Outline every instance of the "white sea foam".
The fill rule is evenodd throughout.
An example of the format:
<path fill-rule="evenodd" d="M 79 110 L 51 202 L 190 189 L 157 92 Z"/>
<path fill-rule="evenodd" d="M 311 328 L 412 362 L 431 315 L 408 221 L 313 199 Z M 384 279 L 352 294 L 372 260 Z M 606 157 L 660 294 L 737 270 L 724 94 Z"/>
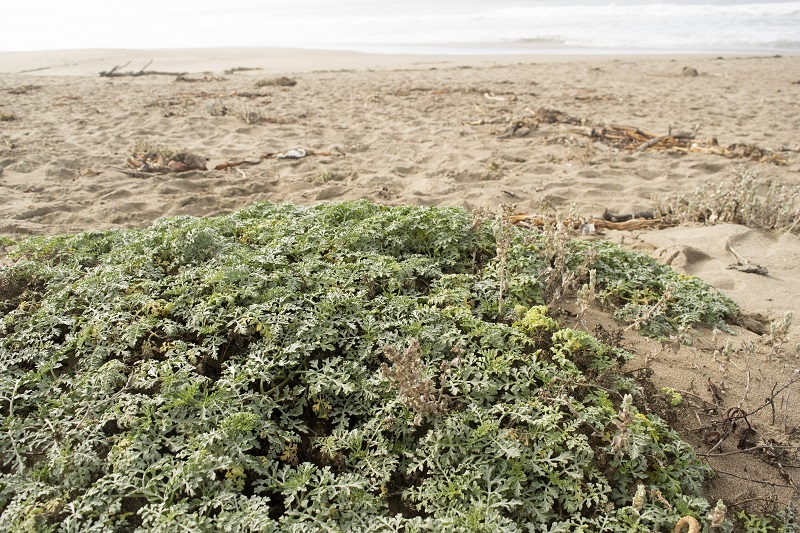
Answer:
<path fill-rule="evenodd" d="M 429 51 L 510 53 L 545 48 L 555 51 L 568 47 L 581 47 L 585 50 L 636 51 L 714 51 L 737 50 L 800 53 L 800 1 L 755 1 L 619 0 L 615 2 L 598 0 L 551 1 L 541 0 L 397 0 L 293 0 L 257 2 L 253 0 L 229 0 L 223 3 L 200 0 L 143 0 L 110 8 L 85 0 L 48 5 L 41 0 L 29 0 L 4 7 L 4 32 L 0 36 L 0 50 L 88 48 L 165 48 L 258 46 L 311 47 L 376 51 Z"/>

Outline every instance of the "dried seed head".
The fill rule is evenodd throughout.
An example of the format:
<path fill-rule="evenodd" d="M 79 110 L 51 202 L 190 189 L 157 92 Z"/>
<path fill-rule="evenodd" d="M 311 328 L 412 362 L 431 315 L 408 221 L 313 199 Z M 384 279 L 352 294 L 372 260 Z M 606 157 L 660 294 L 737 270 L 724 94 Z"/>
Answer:
<path fill-rule="evenodd" d="M 412 339 L 408 348 L 401 355 L 395 348 L 388 346 L 384 348 L 385 355 L 393 365 L 391 369 L 385 363 L 381 365 L 381 372 L 384 377 L 390 380 L 397 390 L 401 401 L 416 413 L 414 420 L 414 425 L 421 425 L 424 415 L 442 415 L 446 410 L 447 398 L 443 393 L 446 362 L 442 364 L 442 372 L 440 388 L 435 387 L 434 380 L 425 375 L 425 367 L 421 360 L 421 349 L 417 339 Z"/>

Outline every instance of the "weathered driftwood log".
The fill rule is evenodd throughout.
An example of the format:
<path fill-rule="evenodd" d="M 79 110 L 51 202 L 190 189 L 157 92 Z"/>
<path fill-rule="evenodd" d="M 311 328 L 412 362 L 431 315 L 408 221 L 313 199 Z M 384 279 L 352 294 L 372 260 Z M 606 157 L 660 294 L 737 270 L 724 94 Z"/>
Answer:
<path fill-rule="evenodd" d="M 727 269 L 737 270 L 746 273 L 752 273 L 765 276 L 768 275 L 768 269 L 762 266 L 752 263 L 736 252 L 732 247 L 729 240 L 726 244 L 726 250 L 732 253 L 738 262 L 728 265 Z"/>
<path fill-rule="evenodd" d="M 129 62 L 123 65 L 114 66 L 110 71 L 102 71 L 98 74 L 102 77 L 133 77 L 149 75 L 183 76 L 187 74 L 186 72 L 174 72 L 152 71 L 144 70 L 152 63 L 151 59 L 140 71 L 127 71 L 123 72 L 119 70 L 125 67 L 131 63 Z"/>

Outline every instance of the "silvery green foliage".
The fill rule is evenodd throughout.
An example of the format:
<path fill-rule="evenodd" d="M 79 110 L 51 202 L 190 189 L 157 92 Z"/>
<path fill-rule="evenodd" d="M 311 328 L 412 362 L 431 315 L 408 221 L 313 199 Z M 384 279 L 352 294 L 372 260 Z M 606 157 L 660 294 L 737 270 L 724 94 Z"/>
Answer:
<path fill-rule="evenodd" d="M 622 454 L 617 437 L 621 397 L 636 388 L 616 371 L 629 355 L 582 332 L 559 328 L 542 304 L 541 259 L 535 239 L 514 230 L 506 268 L 503 315 L 498 317 L 498 264 L 492 227 L 474 227 L 470 215 L 460 209 L 395 207 L 355 202 L 312 207 L 260 204 L 221 218 L 201 219 L 182 217 L 160 221 L 151 228 L 33 239 L 20 244 L 16 263 L 0 271 L 0 530 L 28 531 L 425 531 L 645 531 L 669 529 L 683 513 L 705 518 L 709 504 L 700 496 L 705 471 L 687 445 L 659 419 L 630 409 Z M 597 276 L 609 299 L 636 301 L 635 291 L 652 290 L 666 270 L 617 248 L 600 244 Z M 401 395 L 415 384 L 435 393 L 436 409 Z M 660 492 L 673 509 L 655 500 L 632 506 L 638 484 Z M 707 287 L 689 279 L 686 298 L 715 305 Z M 642 271 L 628 284 L 616 284 L 613 271 L 619 261 Z M 419 343 L 398 368 L 384 356 L 387 346 L 400 353 Z M 722 309 L 700 310 L 693 319 L 722 318 Z M 575 244 L 573 262 L 580 262 L 581 244 Z"/>

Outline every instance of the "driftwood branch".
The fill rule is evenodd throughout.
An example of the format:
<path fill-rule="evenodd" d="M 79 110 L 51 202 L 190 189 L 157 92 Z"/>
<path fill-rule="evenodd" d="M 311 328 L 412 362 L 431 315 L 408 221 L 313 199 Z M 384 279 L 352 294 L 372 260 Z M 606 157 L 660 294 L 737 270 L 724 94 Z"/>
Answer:
<path fill-rule="evenodd" d="M 229 168 L 233 168 L 244 165 L 248 166 L 257 165 L 261 163 L 264 159 L 264 157 L 260 157 L 257 161 L 244 160 L 240 160 L 231 162 L 226 162 L 219 164 L 214 167 L 214 170 L 225 170 Z"/>
<path fill-rule="evenodd" d="M 261 68 L 257 67 L 235 67 L 224 71 L 226 75 L 227 74 L 233 74 L 237 72 L 252 71 L 258 70 L 262 70 Z"/>
<path fill-rule="evenodd" d="M 759 265 L 752 263 L 737 253 L 732 247 L 729 240 L 726 244 L 726 250 L 732 253 L 737 258 L 737 263 L 732 264 L 727 267 L 728 269 L 732 269 L 747 273 L 753 273 L 761 275 L 768 275 L 768 269 Z"/>
<path fill-rule="evenodd" d="M 670 138 L 669 134 L 663 136 L 655 137 L 640 145 L 637 148 L 638 151 L 643 151 L 669 138 Z"/>
<path fill-rule="evenodd" d="M 123 71 L 119 70 L 130 64 L 130 61 L 122 65 L 114 66 L 110 71 L 102 71 L 98 74 L 102 77 L 135 77 L 149 75 L 181 76 L 186 75 L 186 72 L 149 71 L 145 69 L 154 61 L 151 59 L 143 68 L 138 71 Z"/>

